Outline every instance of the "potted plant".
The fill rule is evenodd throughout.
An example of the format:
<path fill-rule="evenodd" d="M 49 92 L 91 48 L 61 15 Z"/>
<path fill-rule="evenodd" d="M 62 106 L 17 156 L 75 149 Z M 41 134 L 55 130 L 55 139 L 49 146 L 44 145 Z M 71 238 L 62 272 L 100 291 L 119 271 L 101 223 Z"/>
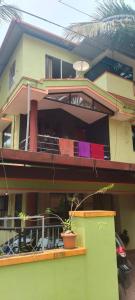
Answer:
<path fill-rule="evenodd" d="M 107 186 L 103 187 L 95 192 L 91 194 L 88 195 L 82 199 L 79 199 L 78 195 L 76 192 L 71 198 L 69 195 L 68 199 L 70 203 L 70 217 L 64 220 L 57 214 L 54 212 L 52 212 L 50 208 L 48 208 L 46 209 L 46 213 L 50 214 L 52 217 L 58 219 L 61 223 L 63 228 L 63 232 L 61 234 L 62 240 L 63 238 L 64 248 L 67 249 L 72 249 L 76 247 L 76 238 L 77 234 L 73 231 L 72 224 L 72 212 L 76 211 L 87 199 L 94 195 L 98 193 L 104 193 L 113 188 L 114 186 L 114 184 L 110 184 Z"/>
<path fill-rule="evenodd" d="M 50 208 L 47 208 L 46 210 L 46 214 L 52 215 L 51 216 L 51 218 L 54 218 L 59 220 L 62 226 L 63 230 L 63 232 L 61 234 L 62 240 L 63 238 L 64 248 L 67 249 L 71 249 L 75 248 L 75 242 L 77 234 L 73 231 L 72 226 L 72 221 L 71 223 L 72 216 L 71 216 L 67 219 L 63 220 L 59 215 L 54 212 L 52 212 Z"/>
<path fill-rule="evenodd" d="M 71 217 L 70 218 L 65 220 L 64 222 L 63 220 L 63 232 L 61 234 L 62 240 L 63 238 L 64 248 L 67 249 L 71 249 L 75 248 L 76 244 L 76 238 L 77 234 L 72 230 L 72 226 Z"/>

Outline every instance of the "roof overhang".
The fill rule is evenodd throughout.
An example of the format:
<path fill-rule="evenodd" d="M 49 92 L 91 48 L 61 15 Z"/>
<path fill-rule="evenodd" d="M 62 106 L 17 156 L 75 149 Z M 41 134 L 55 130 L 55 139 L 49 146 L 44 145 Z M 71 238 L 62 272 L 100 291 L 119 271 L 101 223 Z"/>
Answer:
<path fill-rule="evenodd" d="M 33 81 L 25 78 L 21 80 L 19 85 L 13 92 L 6 103 L 2 108 L 0 112 L 0 116 L 3 117 L 3 115 L 7 114 L 11 115 L 26 114 L 28 110 L 28 87 L 30 84 L 30 100 L 34 100 L 38 101 L 38 110 L 53 109 L 60 108 L 65 110 L 77 116 L 83 118 L 83 121 L 89 122 L 87 120 L 93 117 L 93 122 L 105 115 L 110 115 L 107 110 L 113 112 L 111 117 L 118 120 L 125 121 L 130 120 L 135 118 L 135 113 L 133 110 L 125 108 L 122 102 L 100 88 L 88 80 L 84 79 L 76 80 L 78 79 L 64 80 L 45 80 Z M 81 108 L 76 106 L 71 108 L 67 103 L 63 103 L 58 101 L 50 101 L 47 97 L 51 95 L 64 94 L 66 93 L 83 93 L 87 96 L 87 100 L 91 102 L 91 98 L 92 99 L 97 102 L 100 106 L 104 106 L 106 109 L 105 113 L 101 114 L 96 114 L 102 112 L 101 110 L 93 111 L 93 110 Z"/>
<path fill-rule="evenodd" d="M 60 88 L 53 87 L 49 87 L 45 90 L 30 87 L 30 101 L 34 99 L 38 102 L 38 110 L 61 109 L 89 124 L 94 122 L 102 118 L 107 115 L 114 115 L 114 107 L 108 105 L 108 107 L 104 105 L 99 97 L 97 97 L 91 92 L 90 92 L 88 88 L 68 87 L 58 87 Z M 3 114 L 16 115 L 23 114 L 27 114 L 28 108 L 28 86 L 22 85 L 11 99 L 6 103 L 1 112 L 1 117 Z M 84 107 L 77 105 L 62 102 L 54 99 L 58 94 L 63 95 L 68 95 L 73 93 L 74 96 L 80 95 L 84 95 L 85 102 L 87 98 L 88 107 Z M 97 107 L 92 109 L 91 107 L 94 102 L 95 106 L 97 103 Z"/>
<path fill-rule="evenodd" d="M 0 77 L 9 59 L 23 34 L 27 34 L 31 36 L 47 42 L 60 47 L 69 51 L 71 51 L 76 45 L 76 44 L 65 39 L 61 37 L 49 32 L 42 29 L 29 24 L 22 21 L 21 20 L 13 19 L 10 25 L 4 40 L 0 49 Z"/>

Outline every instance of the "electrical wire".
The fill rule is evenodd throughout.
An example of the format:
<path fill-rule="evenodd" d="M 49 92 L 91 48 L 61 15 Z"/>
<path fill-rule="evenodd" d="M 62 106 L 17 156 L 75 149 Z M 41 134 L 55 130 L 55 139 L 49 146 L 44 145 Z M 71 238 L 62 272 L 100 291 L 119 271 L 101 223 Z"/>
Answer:
<path fill-rule="evenodd" d="M 79 38 L 86 38 L 84 39 L 88 38 L 88 36 L 83 34 L 79 33 L 78 32 L 64 26 L 55 22 L 49 20 L 45 18 L 39 16 L 35 14 L 29 12 L 25 10 L 19 9 L 21 8 L 16 8 L 17 11 L 28 15 L 32 17 L 34 17 L 38 19 L 46 22 L 50 24 L 58 27 L 70 32 L 78 35 L 79 36 L 81 37 Z M 94 42 L 95 41 L 91 42 L 85 41 L 85 43 L 86 45 L 91 46 L 96 49 L 100 49 L 98 50 L 103 51 L 104 49 L 105 48 L 101 47 Z M 8 5 L 9 8 L 13 8 L 13 6 Z M 67 41 L 69 41 L 68 39 Z M 65 40 L 66 42 L 66 39 Z M 76 45 L 77 47 L 77 44 Z"/>
<path fill-rule="evenodd" d="M 93 16 L 88 14 L 88 13 L 85 12 L 79 9 L 78 9 L 75 7 L 69 4 L 68 4 L 61 0 L 58 0 L 59 3 L 74 10 L 80 13 L 93 18 Z"/>

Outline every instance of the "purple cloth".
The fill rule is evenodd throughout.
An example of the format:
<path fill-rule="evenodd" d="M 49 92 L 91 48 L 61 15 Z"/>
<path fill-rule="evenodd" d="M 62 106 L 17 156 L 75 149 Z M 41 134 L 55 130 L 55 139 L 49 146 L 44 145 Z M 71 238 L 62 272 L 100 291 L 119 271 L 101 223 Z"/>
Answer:
<path fill-rule="evenodd" d="M 78 142 L 78 153 L 80 157 L 90 157 L 90 143 L 86 142 Z"/>

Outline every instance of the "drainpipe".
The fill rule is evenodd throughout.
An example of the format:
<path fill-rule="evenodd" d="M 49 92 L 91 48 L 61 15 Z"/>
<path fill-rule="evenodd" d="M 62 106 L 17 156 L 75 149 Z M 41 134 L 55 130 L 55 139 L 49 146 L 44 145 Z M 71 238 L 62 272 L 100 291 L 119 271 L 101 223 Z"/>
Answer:
<path fill-rule="evenodd" d="M 31 92 L 30 88 L 30 84 L 28 84 L 28 88 L 27 99 L 27 119 L 26 134 L 26 138 L 25 147 L 25 151 L 28 151 L 29 137 L 29 132 L 30 118 L 30 96 Z"/>

